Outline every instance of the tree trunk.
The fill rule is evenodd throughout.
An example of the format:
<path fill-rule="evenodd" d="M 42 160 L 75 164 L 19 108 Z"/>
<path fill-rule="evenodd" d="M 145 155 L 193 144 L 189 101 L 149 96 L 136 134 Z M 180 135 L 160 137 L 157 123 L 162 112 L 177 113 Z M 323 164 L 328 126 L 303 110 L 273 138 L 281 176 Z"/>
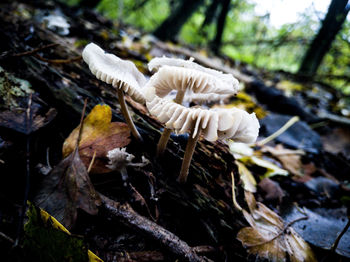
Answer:
<path fill-rule="evenodd" d="M 330 5 L 326 16 L 318 33 L 313 40 L 303 59 L 300 67 L 298 73 L 304 76 L 309 77 L 315 74 L 322 61 L 323 58 L 330 48 L 333 41 L 340 30 L 345 20 L 350 8 L 349 9 L 348 0 L 332 0 Z"/>
<path fill-rule="evenodd" d="M 211 48 L 214 53 L 217 54 L 219 53 L 220 47 L 221 45 L 223 32 L 225 25 L 226 18 L 230 7 L 230 0 L 221 0 L 221 11 L 217 21 L 216 34 L 211 44 Z"/>
<path fill-rule="evenodd" d="M 220 8 L 221 2 L 221 0 L 212 0 L 210 4 L 210 5 L 207 6 L 205 13 L 205 19 L 202 24 L 201 26 L 201 30 L 202 29 L 206 26 L 210 25 L 213 21 L 217 17 L 219 8 Z"/>
<path fill-rule="evenodd" d="M 79 3 L 80 6 L 86 8 L 90 8 L 90 9 L 94 8 L 98 7 L 97 6 L 100 2 L 100 0 L 81 0 Z"/>
<path fill-rule="evenodd" d="M 177 5 L 175 9 L 171 13 L 169 17 L 155 30 L 154 35 L 162 40 L 175 40 L 176 37 L 185 23 L 191 16 L 200 6 L 205 0 L 181 0 Z"/>

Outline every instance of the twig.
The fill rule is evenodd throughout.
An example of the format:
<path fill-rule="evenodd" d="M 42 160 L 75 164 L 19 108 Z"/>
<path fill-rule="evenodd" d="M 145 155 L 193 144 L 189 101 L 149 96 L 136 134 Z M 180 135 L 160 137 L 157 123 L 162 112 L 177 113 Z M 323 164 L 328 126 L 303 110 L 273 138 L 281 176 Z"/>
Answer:
<path fill-rule="evenodd" d="M 234 206 L 240 211 L 242 211 L 242 208 L 238 203 L 236 199 L 235 190 L 235 184 L 233 172 L 231 172 L 232 184 L 232 198 Z"/>
<path fill-rule="evenodd" d="M 258 146 L 266 145 L 265 144 L 271 141 L 283 133 L 295 123 L 300 120 L 298 116 L 294 116 L 284 125 L 278 130 L 274 133 L 268 137 L 262 140 L 255 143 L 255 144 L 249 146 L 259 145 Z"/>
<path fill-rule="evenodd" d="M 203 246 L 197 246 L 192 248 L 193 251 L 197 253 L 211 253 L 216 251 L 216 249 L 212 246 L 205 245 Z"/>
<path fill-rule="evenodd" d="M 33 116 L 32 113 L 33 113 L 31 109 L 32 101 L 32 93 L 30 93 L 28 100 L 28 106 L 26 112 L 25 118 L 26 122 L 26 136 L 27 134 L 26 141 L 26 176 L 25 189 L 22 207 L 18 225 L 16 239 L 14 243 L 14 247 L 18 246 L 20 239 L 20 238 L 22 231 L 23 223 L 27 205 L 28 195 L 29 197 L 30 181 L 30 145 L 31 141 L 32 121 Z"/>
<path fill-rule="evenodd" d="M 15 242 L 14 240 L 5 234 L 1 232 L 0 233 L 0 237 L 1 237 L 6 240 L 12 244 L 16 243 Z"/>
<path fill-rule="evenodd" d="M 90 162 L 89 166 L 87 170 L 88 175 L 89 174 L 94 163 L 96 155 L 96 150 L 95 150 L 92 158 Z"/>
<path fill-rule="evenodd" d="M 43 50 L 46 49 L 60 45 L 57 43 L 50 43 L 52 44 L 45 45 L 28 51 L 20 53 L 12 54 L 13 57 L 18 57 L 31 55 Z"/>
<path fill-rule="evenodd" d="M 83 127 L 83 122 L 85 115 L 86 108 L 87 104 L 87 99 L 85 99 L 83 109 L 81 115 L 80 123 L 79 128 L 79 132 L 77 137 L 76 146 L 75 144 L 75 149 L 76 151 L 79 147 L 79 143 L 81 138 Z"/>
<path fill-rule="evenodd" d="M 283 229 L 284 230 L 282 230 L 272 238 L 270 239 L 257 244 L 251 245 L 248 247 L 253 247 L 263 245 L 268 243 L 276 239 L 282 235 L 283 234 L 284 234 L 287 229 L 293 224 L 299 221 L 308 219 L 310 217 L 306 216 L 305 217 L 301 217 L 294 220 L 288 223 Z"/>
<path fill-rule="evenodd" d="M 124 224 L 135 229 L 142 232 L 148 236 L 158 241 L 168 249 L 168 250 L 190 262 L 198 262 L 211 261 L 206 258 L 197 255 L 192 248 L 187 245 L 187 244 L 174 234 L 165 229 L 159 225 L 144 217 L 135 212 L 128 204 L 121 204 L 101 194 L 100 193 L 100 197 L 102 201 L 102 207 L 112 216 L 119 220 Z"/>
<path fill-rule="evenodd" d="M 332 246 L 330 251 L 333 252 L 335 252 L 340 241 L 342 237 L 346 232 L 349 229 L 350 225 L 350 218 L 349 216 L 347 224 L 345 226 L 341 232 L 337 237 L 333 245 Z"/>
<path fill-rule="evenodd" d="M 70 63 L 74 62 L 79 61 L 82 59 L 82 56 L 79 56 L 68 59 L 48 59 L 41 56 L 37 54 L 33 55 L 40 60 L 44 62 L 55 64 L 61 64 Z"/>

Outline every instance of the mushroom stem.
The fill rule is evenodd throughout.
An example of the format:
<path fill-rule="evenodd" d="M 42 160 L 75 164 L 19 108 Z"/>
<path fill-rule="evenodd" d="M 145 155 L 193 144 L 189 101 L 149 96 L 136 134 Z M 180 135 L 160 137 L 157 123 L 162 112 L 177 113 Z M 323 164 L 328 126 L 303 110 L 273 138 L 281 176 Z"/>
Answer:
<path fill-rule="evenodd" d="M 191 133 L 187 143 L 185 152 L 181 168 L 180 174 L 177 179 L 178 182 L 180 183 L 184 183 L 188 180 L 187 179 L 189 168 L 192 158 L 197 142 L 200 136 L 201 131 L 199 129 L 195 137 L 192 136 L 192 131 Z"/>
<path fill-rule="evenodd" d="M 164 128 L 163 132 L 158 143 L 157 148 L 157 157 L 161 156 L 164 152 L 171 134 L 172 130 L 168 128 Z M 180 90 L 179 90 L 174 100 L 175 103 L 180 104 L 182 103 L 185 93 L 184 91 Z"/>
<path fill-rule="evenodd" d="M 137 140 L 142 141 L 142 138 L 135 126 L 130 115 L 129 111 L 128 111 L 126 103 L 125 104 L 124 94 L 123 90 L 120 88 L 117 89 L 118 98 L 121 108 L 122 113 L 128 126 L 130 129 L 132 134 Z"/>

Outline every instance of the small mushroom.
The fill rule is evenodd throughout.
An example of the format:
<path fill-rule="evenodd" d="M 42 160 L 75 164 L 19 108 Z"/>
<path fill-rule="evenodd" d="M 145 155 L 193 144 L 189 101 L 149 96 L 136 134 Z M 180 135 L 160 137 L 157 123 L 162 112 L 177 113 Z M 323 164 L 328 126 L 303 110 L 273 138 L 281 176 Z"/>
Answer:
<path fill-rule="evenodd" d="M 138 71 L 135 65 L 130 61 L 123 60 L 112 54 L 107 53 L 94 43 L 89 43 L 84 49 L 82 55 L 84 60 L 88 65 L 91 71 L 96 77 L 98 79 L 111 85 L 117 89 L 118 98 L 121 108 L 122 113 L 134 137 L 141 141 L 142 139 L 132 120 L 126 105 L 124 97 L 124 92 L 136 101 L 143 104 L 146 102 L 143 93 L 139 90 L 146 84 L 146 80 L 142 73 Z"/>
<path fill-rule="evenodd" d="M 255 142 L 259 131 L 259 123 L 254 113 L 250 114 L 240 109 L 235 108 L 227 109 L 213 109 L 191 108 L 187 108 L 172 101 L 155 96 L 151 102 L 147 102 L 147 106 L 151 114 L 157 117 L 157 119 L 165 124 L 167 128 L 171 129 L 180 134 L 188 132 L 190 136 L 188 140 L 182 165 L 178 181 L 182 183 L 186 182 L 189 168 L 193 153 L 197 142 L 201 134 L 207 141 L 214 141 L 218 139 L 222 139 L 231 138 L 238 142 L 251 143 Z M 155 88 L 149 87 L 147 90 L 147 95 L 152 96 L 151 92 L 155 92 Z"/>
<path fill-rule="evenodd" d="M 201 66 L 191 60 L 193 59 L 187 60 L 163 57 L 162 58 L 153 58 L 148 65 L 151 72 L 154 69 L 159 71 L 153 75 L 147 84 L 145 89 L 147 101 L 152 101 L 155 95 L 156 96 L 163 98 L 173 90 L 177 90 L 177 94 L 174 102 L 181 105 L 186 92 L 191 92 L 195 94 L 220 95 L 231 95 L 236 93 L 238 89 L 238 81 L 230 74 L 225 74 L 221 72 Z M 159 141 L 157 147 L 157 154 L 160 155 L 164 152 L 171 133 L 171 129 L 165 128 Z M 154 88 L 151 92 L 150 87 Z"/>

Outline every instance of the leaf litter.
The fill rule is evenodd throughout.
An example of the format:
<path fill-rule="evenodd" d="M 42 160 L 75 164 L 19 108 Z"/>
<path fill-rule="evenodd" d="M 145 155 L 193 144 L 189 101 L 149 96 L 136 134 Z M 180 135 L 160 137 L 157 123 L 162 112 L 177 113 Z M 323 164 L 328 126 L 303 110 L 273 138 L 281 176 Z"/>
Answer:
<path fill-rule="evenodd" d="M 55 261 L 67 261 L 67 259 L 71 261 L 80 261 L 99 262 L 103 261 L 87 248 L 87 244 L 82 237 L 76 235 L 72 235 L 68 230 L 53 217 L 45 211 L 29 203 L 29 207 L 27 211 L 28 220 L 24 227 L 25 234 L 24 245 L 32 254 L 37 259 L 36 261 L 44 262 Z"/>
<path fill-rule="evenodd" d="M 106 166 L 108 163 L 108 158 L 107 156 L 108 152 L 116 148 L 121 148 L 127 146 L 130 142 L 130 130 L 126 124 L 121 122 L 111 122 L 112 118 L 112 109 L 107 105 L 96 105 L 91 111 L 88 116 L 84 119 L 81 137 L 79 144 L 79 153 L 82 161 L 86 167 L 89 167 L 94 155 L 95 155 L 93 163 L 91 167 L 90 173 L 98 173 L 96 174 L 106 173 L 112 171 Z M 75 142 L 79 133 L 80 125 L 75 128 L 64 142 L 62 151 L 63 153 L 63 157 L 66 157 L 74 151 L 75 146 Z"/>
<path fill-rule="evenodd" d="M 270 261 L 290 261 L 294 262 L 303 261 L 307 261 L 311 262 L 316 260 L 312 250 L 308 244 L 295 232 L 290 223 L 286 225 L 281 217 L 261 203 L 255 201 L 253 194 L 245 191 L 245 197 L 250 213 L 243 209 L 243 214 L 250 226 L 241 229 L 238 233 L 237 238 L 247 249 L 248 253 L 257 255 L 262 258 L 266 258 Z M 298 218 L 299 220 L 308 218 L 303 216 Z"/>
<path fill-rule="evenodd" d="M 65 158 L 43 179 L 41 187 L 34 200 L 37 205 L 48 212 L 53 216 L 68 229 L 72 228 L 77 218 L 77 209 L 79 208 L 92 215 L 96 215 L 98 212 L 98 207 L 101 203 L 101 201 L 91 182 L 86 168 L 79 155 L 78 148 L 79 139 L 82 132 L 84 111 L 85 113 L 85 107 L 84 107 L 81 120 L 80 128 L 76 137 L 76 146 L 73 152 L 71 153 Z"/>

